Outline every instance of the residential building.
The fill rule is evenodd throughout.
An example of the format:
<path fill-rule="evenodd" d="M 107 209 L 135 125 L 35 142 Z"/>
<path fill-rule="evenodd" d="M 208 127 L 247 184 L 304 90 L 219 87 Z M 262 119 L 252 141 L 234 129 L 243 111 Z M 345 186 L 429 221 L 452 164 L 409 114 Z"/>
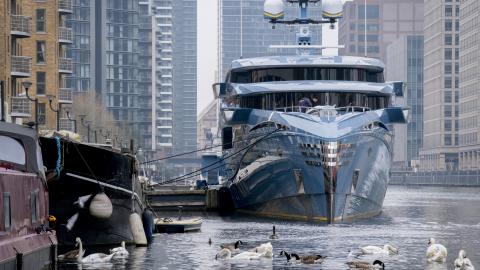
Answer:
<path fill-rule="evenodd" d="M 274 50 L 269 48 L 270 45 L 291 45 L 295 44 L 298 26 L 288 26 L 279 24 L 274 27 L 266 20 L 264 19 L 263 8 L 264 1 L 252 0 L 218 0 L 219 19 L 218 62 L 219 79 L 224 80 L 227 72 L 230 68 L 232 61 L 240 58 L 259 57 L 269 55 L 287 55 L 296 54 L 295 50 L 288 49 Z M 310 30 L 312 34 L 312 44 L 321 45 L 321 26 L 311 26 Z M 285 5 L 285 19 L 293 19 L 298 17 L 298 6 Z M 314 19 L 321 19 L 320 5 L 309 7 L 309 12 Z"/>
<path fill-rule="evenodd" d="M 385 75 L 387 81 L 403 81 L 406 85 L 404 96 L 404 105 L 410 108 L 410 118 L 407 125 L 399 125 L 395 127 L 395 141 L 398 146 L 398 150 L 394 151 L 396 166 L 407 167 L 414 167 L 419 159 L 419 152 L 422 147 L 423 135 L 423 61 L 424 53 L 423 48 L 424 44 L 423 35 L 408 35 L 401 37 L 387 46 L 386 55 L 386 71 Z M 399 101 L 397 97 L 397 106 Z"/>
<path fill-rule="evenodd" d="M 450 171 L 458 169 L 459 119 L 459 86 L 460 82 L 459 71 L 459 62 L 460 50 L 459 41 L 460 25 L 459 21 L 460 15 L 460 1 L 444 0 L 425 0 L 424 11 L 425 22 L 424 37 L 424 131 L 423 148 L 420 154 L 421 158 L 420 170 L 437 171 Z"/>
<path fill-rule="evenodd" d="M 423 34 L 424 22 L 423 0 L 353 0 L 344 4 L 344 13 L 343 17 L 339 22 L 339 44 L 346 46 L 339 50 L 340 55 L 366 56 L 380 59 L 385 62 L 387 46 L 402 36 L 409 35 L 419 35 Z M 367 3 L 365 9 L 365 2 Z"/>
<path fill-rule="evenodd" d="M 5 101 L 1 100 L 4 104 L 6 120 L 13 121 L 19 123 L 27 121 L 35 121 L 35 114 L 38 118 L 38 129 L 60 129 L 63 112 L 62 108 L 72 103 L 71 89 L 66 88 L 64 76 L 72 72 L 72 60 L 66 57 L 66 47 L 72 43 L 72 30 L 65 25 L 65 15 L 72 13 L 72 0 L 46 1 L 16 1 L 10 0 L 0 3 L 0 12 L 2 19 L 0 30 L 1 39 L 0 56 L 7 61 L 1 61 L 0 68 L 0 81 L 3 81 Z M 71 122 L 64 121 L 63 128 L 71 130 L 73 126 Z M 29 98 L 38 100 L 38 106 L 35 108 Z M 27 84 L 21 84 L 28 81 L 28 97 L 26 92 Z"/>
<path fill-rule="evenodd" d="M 460 80 L 459 121 L 459 166 L 461 170 L 480 170 L 480 67 L 480 45 L 479 41 L 480 31 L 480 1 L 476 0 L 462 0 L 460 3 L 460 14 L 462 15 L 459 20 L 461 32 L 460 33 Z"/>
<path fill-rule="evenodd" d="M 210 147 L 213 147 L 221 143 L 221 140 L 218 128 L 219 114 L 219 104 L 217 100 L 213 100 L 208 106 L 201 111 L 198 117 L 197 128 L 197 144 L 199 149 L 210 148 L 206 150 L 210 152 L 217 150 L 221 150 L 221 147 L 211 149 Z"/>
<path fill-rule="evenodd" d="M 157 121 L 156 125 L 157 151 L 167 154 L 172 153 L 182 153 L 197 149 L 197 138 L 196 131 L 197 115 L 196 111 L 197 101 L 197 0 L 182 0 L 178 1 L 168 0 L 154 0 L 153 5 L 156 15 L 157 23 L 156 44 L 157 74 L 156 117 Z"/>

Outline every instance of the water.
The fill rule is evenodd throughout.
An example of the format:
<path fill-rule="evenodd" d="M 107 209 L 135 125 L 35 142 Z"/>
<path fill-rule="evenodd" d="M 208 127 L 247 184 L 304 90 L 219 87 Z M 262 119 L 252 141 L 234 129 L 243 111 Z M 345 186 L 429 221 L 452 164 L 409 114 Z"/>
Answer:
<path fill-rule="evenodd" d="M 60 265 L 60 269 L 203 269 L 348 269 L 346 263 L 349 250 L 358 251 L 358 246 L 391 244 L 399 249 L 399 255 L 376 257 L 361 256 L 359 260 L 372 261 L 377 258 L 385 262 L 385 269 L 453 269 L 453 262 L 459 250 L 464 248 L 475 266 L 480 267 L 480 188 L 406 187 L 390 186 L 386 196 L 383 213 L 378 217 L 358 222 L 347 224 L 324 225 L 299 222 L 288 222 L 245 217 L 222 218 L 211 214 L 205 215 L 201 232 L 182 234 L 157 234 L 153 244 L 145 248 L 129 248 L 131 254 L 127 261 L 93 267 L 70 265 Z M 245 242 L 245 249 L 270 241 L 272 225 L 275 225 L 280 239 L 272 241 L 275 256 L 273 260 L 249 261 L 215 261 L 215 255 L 219 250 L 219 243 L 234 242 L 239 239 Z M 448 248 L 448 259 L 445 265 L 427 265 L 424 257 L 429 237 L 433 237 Z M 320 265 L 287 264 L 285 257 L 278 256 L 281 250 L 303 254 L 320 254 L 328 256 L 327 260 Z M 213 245 L 207 244 L 210 237 Z"/>

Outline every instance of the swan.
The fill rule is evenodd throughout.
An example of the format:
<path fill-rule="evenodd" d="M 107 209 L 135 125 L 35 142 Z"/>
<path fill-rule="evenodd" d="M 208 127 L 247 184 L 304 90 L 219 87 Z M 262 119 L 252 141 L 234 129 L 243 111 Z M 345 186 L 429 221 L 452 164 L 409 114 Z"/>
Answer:
<path fill-rule="evenodd" d="M 346 263 L 350 268 L 359 269 L 371 270 L 378 269 L 384 270 L 385 268 L 384 269 L 385 266 L 383 262 L 379 260 L 375 260 L 371 265 L 369 262 L 361 261 L 351 261 Z"/>
<path fill-rule="evenodd" d="M 230 249 L 226 248 L 224 248 L 218 252 L 215 257 L 216 260 L 221 260 L 230 259 L 231 257 L 231 253 Z"/>
<path fill-rule="evenodd" d="M 263 257 L 265 257 L 263 253 L 260 253 L 248 251 L 244 251 L 239 254 L 232 257 L 232 259 L 241 260 L 257 260 Z"/>
<path fill-rule="evenodd" d="M 363 254 L 380 254 L 387 255 L 398 254 L 398 249 L 388 244 L 387 244 L 382 247 L 374 246 L 365 246 L 360 248 Z"/>
<path fill-rule="evenodd" d="M 440 244 L 436 244 L 434 238 L 430 238 L 428 243 L 428 247 L 426 253 L 427 260 L 429 263 L 432 262 L 437 262 L 444 263 L 446 262 L 447 254 L 447 250 L 444 246 Z"/>
<path fill-rule="evenodd" d="M 267 252 L 268 251 L 273 252 L 273 247 L 270 242 L 268 242 L 263 244 L 262 244 L 259 246 L 249 250 L 250 252 L 263 253 Z"/>
<path fill-rule="evenodd" d="M 116 248 L 110 249 L 110 254 L 114 254 L 114 259 L 125 258 L 127 258 L 129 256 L 129 252 L 128 252 L 125 247 L 125 243 L 123 240 L 121 243 L 121 246 Z"/>
<path fill-rule="evenodd" d="M 58 259 L 62 261 L 81 261 L 85 252 L 80 238 L 78 237 L 77 236 L 75 246 L 79 248 L 75 250 L 72 250 L 64 254 L 58 256 Z"/>
<path fill-rule="evenodd" d="M 473 270 L 475 269 L 473 265 L 470 260 L 470 259 L 467 258 L 466 253 L 464 250 L 460 250 L 459 253 L 458 258 L 454 261 L 455 270 Z"/>
<path fill-rule="evenodd" d="M 280 256 L 285 255 L 285 258 L 286 256 L 288 262 L 293 261 L 297 261 L 306 264 L 311 264 L 322 263 L 326 257 L 321 255 L 305 255 L 301 256 L 297 254 L 293 253 L 290 254 L 284 251 L 280 251 Z"/>
<path fill-rule="evenodd" d="M 241 240 L 239 240 L 233 243 L 222 244 L 219 246 L 223 249 L 226 248 L 230 250 L 230 251 L 234 251 L 235 249 L 239 249 L 239 246 L 244 244 L 243 243 Z"/>
<path fill-rule="evenodd" d="M 275 226 L 273 226 L 273 234 L 268 237 L 271 239 L 278 239 L 279 238 L 277 234 L 276 233 Z"/>
<path fill-rule="evenodd" d="M 86 264 L 105 263 L 110 262 L 115 254 L 111 254 L 109 255 L 102 253 L 93 253 L 82 259 L 81 258 L 81 263 Z"/>

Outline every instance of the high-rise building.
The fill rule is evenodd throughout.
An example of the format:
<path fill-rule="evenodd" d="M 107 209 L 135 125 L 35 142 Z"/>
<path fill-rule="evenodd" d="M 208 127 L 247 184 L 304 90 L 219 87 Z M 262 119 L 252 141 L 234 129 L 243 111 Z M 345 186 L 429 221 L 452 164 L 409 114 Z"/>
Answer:
<path fill-rule="evenodd" d="M 197 0 L 154 0 L 153 5 L 155 10 L 157 22 L 156 44 L 157 74 L 156 116 L 157 122 L 156 126 L 157 150 L 166 153 L 179 153 L 191 151 L 197 148 L 196 139 L 196 130 L 197 116 L 196 112 L 197 100 Z"/>
<path fill-rule="evenodd" d="M 288 26 L 277 24 L 274 30 L 270 23 L 264 19 L 263 10 L 263 1 L 253 0 L 219 0 L 219 19 L 218 62 L 219 80 L 225 80 L 226 72 L 230 69 L 232 61 L 241 58 L 257 57 L 269 55 L 288 55 L 295 54 L 295 50 L 276 50 L 269 49 L 269 45 L 294 45 L 298 26 Z M 321 26 L 311 26 L 310 30 L 312 34 L 312 44 L 317 45 L 321 45 Z M 285 19 L 293 19 L 298 17 L 298 7 L 287 5 L 285 9 Z M 321 19 L 321 10 L 319 5 L 310 7 L 309 11 L 312 18 Z"/>
<path fill-rule="evenodd" d="M 460 34 L 460 45 L 461 49 L 460 54 L 460 98 L 459 105 L 460 109 L 459 124 L 459 144 L 460 148 L 459 167 L 463 170 L 476 170 L 480 169 L 480 67 L 480 23 L 479 19 L 480 15 L 480 1 L 476 0 L 464 0 L 460 2 L 460 12 L 461 16 L 459 22 L 461 31 Z"/>
<path fill-rule="evenodd" d="M 459 62 L 460 50 L 459 41 L 460 25 L 459 21 L 460 9 L 460 1 L 444 0 L 425 0 L 424 17 L 425 21 L 424 38 L 424 131 L 423 148 L 420 154 L 421 158 L 421 170 L 448 171 L 458 169 L 458 147 L 459 139 L 458 135 L 459 97 Z"/>
<path fill-rule="evenodd" d="M 203 149 L 208 148 L 206 151 L 211 152 L 217 150 L 221 150 L 220 146 L 216 149 L 217 148 L 209 148 L 214 146 L 219 145 L 221 140 L 218 128 L 219 123 L 219 103 L 217 100 L 213 100 L 210 104 L 199 113 L 197 127 L 197 143 L 199 149 Z"/>
<path fill-rule="evenodd" d="M 401 37 L 387 46 L 386 55 L 386 71 L 385 75 L 387 81 L 403 81 L 406 85 L 406 91 L 404 94 L 405 106 L 409 107 L 411 116 L 407 125 L 405 135 L 398 133 L 397 128 L 400 132 L 405 127 L 396 127 L 395 134 L 395 141 L 401 147 L 405 147 L 406 151 L 405 155 L 399 156 L 402 151 L 395 151 L 396 161 L 399 162 L 403 161 L 402 167 L 411 167 L 418 164 L 419 156 L 419 152 L 422 146 L 423 136 L 423 59 L 424 55 L 423 46 L 424 46 L 423 35 L 409 35 Z"/>
<path fill-rule="evenodd" d="M 386 58 L 386 50 L 387 46 L 402 36 L 409 35 L 419 35 L 423 34 L 424 22 L 423 0 L 353 0 L 344 4 L 344 13 L 343 17 L 339 22 L 339 44 L 346 46 L 338 52 L 342 55 L 367 56 L 374 58 L 378 58 L 385 62 Z M 365 8 L 365 1 L 367 4 Z"/>
<path fill-rule="evenodd" d="M 1 20 L 0 25 L 0 57 L 5 60 L 0 62 L 0 79 L 4 90 L 1 99 L 4 119 L 9 121 L 22 122 L 26 119 L 37 120 L 39 129 L 58 129 L 61 125 L 63 113 L 62 107 L 66 106 L 72 102 L 71 90 L 65 87 L 65 75 L 72 72 L 72 60 L 66 57 L 66 47 L 72 43 L 72 30 L 65 25 L 65 15 L 72 13 L 72 0 L 46 1 L 16 1 L 10 0 L 0 3 Z M 71 130 L 72 124 L 67 120 L 62 128 Z M 32 106 L 33 102 L 27 98 L 37 99 L 38 103 L 36 107 Z M 28 97 L 26 92 L 28 87 Z"/>

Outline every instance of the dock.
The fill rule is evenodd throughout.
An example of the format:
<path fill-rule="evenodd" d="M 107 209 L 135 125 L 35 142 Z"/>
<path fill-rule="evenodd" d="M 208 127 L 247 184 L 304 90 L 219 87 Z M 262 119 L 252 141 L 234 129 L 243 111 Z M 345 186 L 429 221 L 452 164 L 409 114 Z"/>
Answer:
<path fill-rule="evenodd" d="M 181 205 L 184 211 L 214 211 L 218 210 L 219 202 L 218 189 L 198 190 L 191 189 L 191 186 L 159 186 L 152 190 L 146 190 L 145 193 L 146 199 L 151 208 L 156 212 L 169 211 L 176 211 Z"/>

